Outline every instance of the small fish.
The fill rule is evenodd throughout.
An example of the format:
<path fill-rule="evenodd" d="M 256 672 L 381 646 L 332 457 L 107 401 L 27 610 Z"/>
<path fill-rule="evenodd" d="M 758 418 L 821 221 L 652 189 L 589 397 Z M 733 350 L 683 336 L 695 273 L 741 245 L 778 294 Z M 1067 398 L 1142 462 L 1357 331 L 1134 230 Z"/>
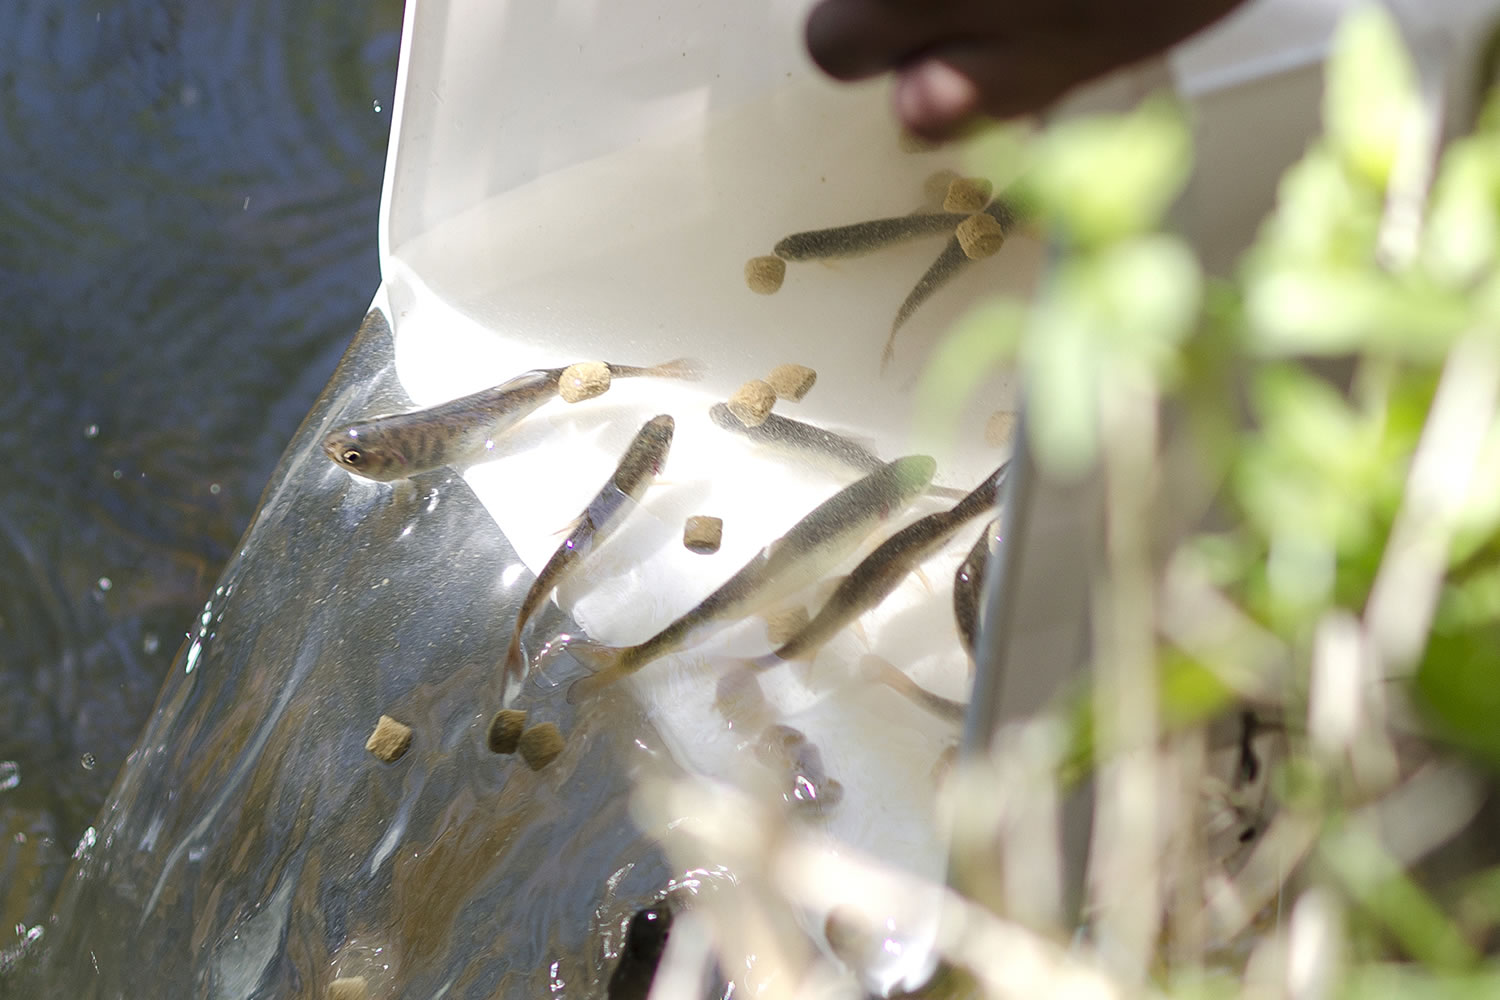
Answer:
<path fill-rule="evenodd" d="M 589 642 L 570 642 L 564 647 L 597 672 L 574 683 L 568 700 L 575 701 L 673 651 L 697 644 L 728 621 L 742 618 L 813 583 L 845 557 L 881 523 L 901 512 L 929 485 L 937 465 L 930 456 L 906 456 L 885 465 L 825 500 L 781 537 L 771 542 L 700 604 L 639 645 L 612 647 Z"/>
<path fill-rule="evenodd" d="M 999 542 L 1000 522 L 996 519 L 988 524 L 956 571 L 953 586 L 954 615 L 963 644 L 972 660 L 977 657 L 977 640 L 982 586 L 985 570 L 992 551 Z"/>
<path fill-rule="evenodd" d="M 767 669 L 785 661 L 809 658 L 824 644 L 861 615 L 877 606 L 922 562 L 940 549 L 969 521 L 993 509 L 1008 471 L 1007 461 L 952 509 L 923 517 L 890 536 L 855 568 L 836 589 L 813 619 L 793 637 L 777 649 L 752 661 L 758 668 Z"/>
<path fill-rule="evenodd" d="M 865 255 L 895 244 L 920 238 L 943 234 L 952 235 L 956 228 L 967 216 L 960 213 L 920 213 L 792 234 L 778 242 L 772 250 L 776 256 L 789 261 L 850 258 Z"/>
<path fill-rule="evenodd" d="M 531 616 L 546 597 L 578 566 L 582 559 L 620 523 L 629 509 L 628 501 L 638 502 L 663 466 L 672 443 L 675 423 L 670 415 L 660 415 L 646 422 L 629 445 L 612 476 L 579 516 L 569 534 L 539 573 L 521 603 L 504 663 L 504 677 L 507 684 L 523 675 L 526 665 L 521 645 L 523 631 Z"/>
<path fill-rule="evenodd" d="M 941 719 L 961 723 L 968 707 L 963 703 L 939 696 L 922 687 L 888 661 L 871 653 L 862 660 L 861 665 L 868 677 L 872 672 L 872 679 L 893 689 L 920 707 Z"/>
<path fill-rule="evenodd" d="M 531 370 L 499 385 L 433 407 L 361 421 L 326 436 L 321 448 L 335 463 L 364 478 L 389 482 L 403 479 L 447 465 L 472 462 L 491 450 L 494 439 L 558 394 L 559 379 L 565 368 Z M 702 365 L 692 359 L 680 359 L 649 368 L 608 364 L 611 378 L 654 377 L 696 380 L 702 377 Z"/>
<path fill-rule="evenodd" d="M 717 426 L 744 436 L 754 443 L 796 451 L 834 460 L 854 470 L 865 473 L 871 472 L 886 464 L 881 458 L 860 442 L 826 429 L 773 413 L 769 414 L 761 425 L 748 427 L 737 418 L 725 403 L 716 403 L 710 409 L 710 417 Z M 959 499 L 965 495 L 963 491 L 939 486 L 930 486 L 927 492 L 933 495 Z"/>
<path fill-rule="evenodd" d="M 960 273 L 971 262 L 956 236 L 948 241 L 943 250 L 911 291 L 898 310 L 882 354 L 881 369 L 883 372 L 893 358 L 895 341 L 899 331 L 921 305 L 937 291 Z M 984 210 L 1009 233 L 1019 220 L 1016 212 L 1004 201 L 994 200 Z"/>
<path fill-rule="evenodd" d="M 886 463 L 862 444 L 833 432 L 799 421 L 771 413 L 762 424 L 752 427 L 747 426 L 736 417 L 724 402 L 713 404 L 710 410 L 711 420 L 721 428 L 743 435 L 753 442 L 807 452 L 836 460 L 853 469 L 867 473 L 882 467 Z"/>

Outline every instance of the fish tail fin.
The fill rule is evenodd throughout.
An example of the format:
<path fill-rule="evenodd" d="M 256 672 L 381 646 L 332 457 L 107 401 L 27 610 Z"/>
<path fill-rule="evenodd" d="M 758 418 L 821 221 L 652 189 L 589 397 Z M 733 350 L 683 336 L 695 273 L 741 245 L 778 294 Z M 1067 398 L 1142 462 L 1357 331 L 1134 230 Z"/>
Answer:
<path fill-rule="evenodd" d="M 625 663 L 625 655 L 631 647 L 614 647 L 583 640 L 570 642 L 565 648 L 582 666 L 591 671 L 590 675 L 576 680 L 569 689 L 567 700 L 571 703 L 576 703 L 596 693 L 628 672 Z"/>
<path fill-rule="evenodd" d="M 706 365 L 701 360 L 693 358 L 678 358 L 647 370 L 652 376 L 690 381 L 700 381 L 706 373 Z"/>
<path fill-rule="evenodd" d="M 521 631 L 519 622 L 508 644 L 502 672 L 503 685 L 508 689 L 512 684 L 519 682 L 524 676 L 527 670 L 527 658 L 522 646 Z"/>

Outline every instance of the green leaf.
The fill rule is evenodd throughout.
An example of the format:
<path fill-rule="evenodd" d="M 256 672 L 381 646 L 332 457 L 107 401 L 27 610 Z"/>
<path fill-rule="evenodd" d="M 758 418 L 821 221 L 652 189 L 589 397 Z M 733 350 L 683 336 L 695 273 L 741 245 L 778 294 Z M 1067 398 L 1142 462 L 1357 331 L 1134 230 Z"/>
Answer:
<path fill-rule="evenodd" d="M 1035 309 L 1027 331 L 1023 354 L 1030 416 L 1029 427 L 1038 462 L 1056 477 L 1069 480 L 1083 473 L 1093 461 L 1097 450 L 1098 420 L 1098 383 L 1102 370 L 1097 338 L 1090 317 L 1075 299 L 1059 296 L 1040 303 Z"/>
<path fill-rule="evenodd" d="M 1500 237 L 1500 224 L 1496 218 L 1497 159 L 1500 155 L 1500 143 L 1488 138 L 1461 140 L 1453 145 L 1444 157 L 1439 178 L 1434 189 L 1431 214 L 1424 232 L 1421 263 L 1436 280 L 1455 287 L 1465 287 L 1478 280 L 1493 264 Z"/>
<path fill-rule="evenodd" d="M 1084 116 L 1063 121 L 1050 128 L 1037 143 L 1032 168 L 1017 186 L 1042 215 L 1058 225 L 1071 241 L 1084 245 L 1097 245 L 1156 228 L 1188 177 L 1191 165 L 1191 138 L 1180 111 L 1172 103 L 1161 99 L 1146 102 L 1134 111 L 1124 116 Z"/>
<path fill-rule="evenodd" d="M 1483 758 L 1492 767 L 1500 768 L 1500 654 L 1500 624 L 1491 624 L 1484 628 L 1432 634 L 1413 682 L 1418 701 L 1448 739 Z"/>
<path fill-rule="evenodd" d="M 1015 356 L 1025 320 L 1025 306 L 1012 300 L 994 299 L 980 304 L 963 317 L 943 338 L 922 373 L 915 395 L 915 432 L 919 441 L 939 443 L 953 440 L 964 409 L 982 384 Z"/>
<path fill-rule="evenodd" d="M 1387 184 L 1401 145 L 1420 112 L 1414 68 L 1393 18 L 1383 7 L 1371 4 L 1358 9 L 1343 20 L 1336 32 L 1328 64 L 1323 109 L 1327 136 L 1351 170 L 1369 184 L 1383 190 Z"/>

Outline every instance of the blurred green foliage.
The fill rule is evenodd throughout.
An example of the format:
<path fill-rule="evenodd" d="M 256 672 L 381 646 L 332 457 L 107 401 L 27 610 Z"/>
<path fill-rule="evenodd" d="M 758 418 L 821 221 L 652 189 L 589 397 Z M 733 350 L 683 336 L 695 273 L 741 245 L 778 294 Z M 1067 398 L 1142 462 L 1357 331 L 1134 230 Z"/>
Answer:
<path fill-rule="evenodd" d="M 1393 191 L 1425 128 L 1416 71 L 1388 14 L 1367 6 L 1344 21 L 1327 68 L 1323 135 L 1283 177 L 1274 211 L 1230 280 L 1206 280 L 1191 249 L 1163 226 L 1190 173 L 1191 134 L 1177 106 L 1154 100 L 1127 114 L 1069 120 L 1024 143 L 1011 130 L 974 145 L 974 168 L 989 176 L 1018 175 L 1011 195 L 1027 206 L 1054 247 L 1054 263 L 1034 301 L 986 305 L 952 334 L 922 386 L 931 432 L 956 426 L 964 401 L 938 386 L 973 388 L 999 363 L 1015 364 L 1023 375 L 1032 445 L 1045 472 L 1066 479 L 1093 469 L 1111 440 L 1108 399 L 1119 385 L 1144 386 L 1178 414 L 1211 477 L 1217 525 L 1182 542 L 1200 572 L 1246 619 L 1284 643 L 1294 661 L 1285 696 L 1290 729 L 1306 704 L 1319 624 L 1338 614 L 1375 634 L 1381 623 L 1365 620 L 1403 512 L 1437 549 L 1439 579 L 1430 632 L 1415 663 L 1387 663 L 1389 692 L 1416 707 L 1431 752 L 1500 772 L 1500 423 L 1493 408 L 1472 412 L 1485 441 L 1472 473 L 1451 477 L 1456 520 L 1439 530 L 1412 491 L 1413 460 L 1434 432 L 1430 416 L 1456 345 L 1500 340 L 1500 100 L 1490 99 L 1474 132 L 1444 150 L 1413 242 L 1393 253 L 1386 237 Z M 1496 971 L 1476 971 L 1477 945 L 1418 881 L 1347 820 L 1362 803 L 1344 797 L 1359 784 L 1294 731 L 1288 772 L 1307 778 L 1281 786 L 1310 788 L 1323 831 L 1316 874 L 1350 906 L 1352 964 L 1341 989 L 1346 996 L 1500 996 Z M 1155 669 L 1166 729 L 1199 722 L 1231 702 L 1214 668 L 1161 640 Z M 1099 742 L 1077 691 L 1067 698 L 1076 738 L 1065 769 L 1072 778 Z M 1499 875 L 1470 893 L 1487 929 L 1500 921 Z"/>

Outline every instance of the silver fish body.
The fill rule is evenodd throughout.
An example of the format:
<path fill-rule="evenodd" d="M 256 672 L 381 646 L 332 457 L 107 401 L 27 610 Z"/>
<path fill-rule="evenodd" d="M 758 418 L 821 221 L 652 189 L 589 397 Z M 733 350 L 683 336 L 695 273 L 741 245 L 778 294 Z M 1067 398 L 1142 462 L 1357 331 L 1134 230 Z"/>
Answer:
<path fill-rule="evenodd" d="M 902 327 L 923 303 L 966 268 L 971 262 L 956 236 L 948 241 L 943 250 L 904 300 L 895 317 L 882 355 L 881 368 L 885 368 L 893 357 L 896 337 Z M 997 221 L 1008 235 L 1017 223 L 1018 215 L 1014 208 L 1006 201 L 994 200 L 983 211 Z"/>
<path fill-rule="evenodd" d="M 902 242 L 937 235 L 952 235 L 956 228 L 967 216 L 960 213 L 920 213 L 792 234 L 778 242 L 773 249 L 776 256 L 789 261 L 850 258 L 865 255 Z"/>
<path fill-rule="evenodd" d="M 783 535 L 765 547 L 703 601 L 644 642 L 633 646 L 611 647 L 586 642 L 567 645 L 568 651 L 598 672 L 575 683 L 569 697 L 573 701 L 635 671 L 663 655 L 697 644 L 729 621 L 744 617 L 817 581 L 846 556 L 879 525 L 906 508 L 929 485 L 937 465 L 930 456 L 906 456 L 885 465 L 824 501 Z"/>
<path fill-rule="evenodd" d="M 955 620 L 963 644 L 972 660 L 976 656 L 983 577 L 992 551 L 999 541 L 1000 521 L 996 519 L 988 524 L 956 571 L 953 586 L 953 601 Z"/>
<path fill-rule="evenodd" d="M 951 509 L 923 517 L 893 534 L 851 571 L 808 624 L 782 646 L 753 662 L 762 668 L 814 655 L 821 646 L 861 615 L 879 605 L 922 562 L 938 551 L 969 521 L 993 509 L 1008 471 L 1008 462 L 1003 464 L 978 487 Z"/>
<path fill-rule="evenodd" d="M 503 676 L 507 687 L 524 674 L 526 665 L 521 646 L 523 631 L 533 614 L 550 593 L 574 571 L 588 553 L 623 521 L 631 506 L 639 502 L 664 465 L 673 439 L 675 423 L 670 415 L 658 415 L 643 425 L 627 448 L 610 478 L 578 517 L 571 531 L 539 573 L 521 603 L 504 663 Z"/>
<path fill-rule="evenodd" d="M 495 439 L 558 394 L 559 380 L 565 368 L 530 370 L 502 384 L 431 407 L 405 413 L 378 416 L 342 428 L 326 436 L 321 449 L 337 464 L 362 477 L 379 481 L 397 481 L 445 466 L 473 463 L 492 451 Z M 608 364 L 611 378 L 657 377 L 693 380 L 701 377 L 701 365 L 687 358 L 648 368 Z"/>

